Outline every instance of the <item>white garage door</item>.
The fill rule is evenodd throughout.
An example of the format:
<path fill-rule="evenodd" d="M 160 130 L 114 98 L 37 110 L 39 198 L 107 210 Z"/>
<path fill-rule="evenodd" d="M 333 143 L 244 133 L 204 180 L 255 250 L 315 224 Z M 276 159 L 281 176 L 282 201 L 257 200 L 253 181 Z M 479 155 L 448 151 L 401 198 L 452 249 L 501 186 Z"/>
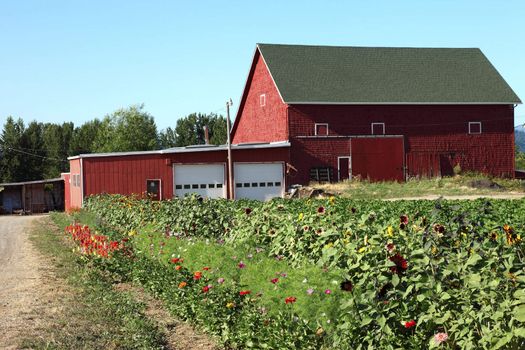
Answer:
<path fill-rule="evenodd" d="M 283 163 L 236 163 L 234 167 L 235 185 L 235 198 L 238 199 L 244 198 L 248 199 L 267 200 L 276 197 L 282 197 L 284 192 L 283 167 Z"/>
<path fill-rule="evenodd" d="M 178 197 L 183 197 L 187 194 L 196 193 L 204 197 L 211 198 L 225 198 L 226 191 L 224 183 L 225 175 L 224 165 L 220 164 L 192 165 L 180 165 L 174 164 L 173 167 L 175 194 Z"/>

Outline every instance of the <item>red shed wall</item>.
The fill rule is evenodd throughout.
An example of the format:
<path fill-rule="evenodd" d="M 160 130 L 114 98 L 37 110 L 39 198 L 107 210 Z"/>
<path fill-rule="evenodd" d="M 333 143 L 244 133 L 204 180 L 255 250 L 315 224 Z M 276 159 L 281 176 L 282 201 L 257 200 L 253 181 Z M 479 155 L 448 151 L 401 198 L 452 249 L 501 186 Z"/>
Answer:
<path fill-rule="evenodd" d="M 64 182 L 64 210 L 68 213 L 71 209 L 71 190 L 70 173 L 62 173 L 61 176 Z"/>
<path fill-rule="evenodd" d="M 70 187 L 70 209 L 77 209 L 82 207 L 82 195 L 81 186 L 74 186 L 73 181 L 73 176 L 78 174 L 82 180 L 81 172 L 80 159 L 74 159 L 70 161 L 70 176 L 71 180 Z"/>
<path fill-rule="evenodd" d="M 171 164 L 167 162 L 164 156 L 158 155 L 135 155 L 133 156 L 97 157 L 89 157 L 83 159 L 84 185 L 84 192 L 86 196 L 103 193 L 117 193 L 126 195 L 135 194 L 140 194 L 146 191 L 146 179 L 161 179 L 161 187 L 162 199 L 171 198 L 173 192 L 172 185 L 172 173 Z"/>
<path fill-rule="evenodd" d="M 288 140 L 287 119 L 287 106 L 282 100 L 265 63 L 257 50 L 255 56 L 244 92 L 235 124 L 232 131 L 232 143 L 236 144 L 254 142 L 267 142 L 284 141 Z M 265 94 L 266 97 L 265 106 L 261 106 L 260 101 L 261 94 Z"/>
<path fill-rule="evenodd" d="M 463 171 L 479 171 L 498 176 L 514 176 L 514 136 L 513 132 L 514 110 L 512 105 L 328 105 L 295 105 L 289 107 L 288 113 L 290 136 L 292 144 L 291 163 L 299 170 L 298 183 L 305 183 L 311 167 L 327 165 L 337 169 L 336 156 L 346 156 L 350 151 L 341 146 L 350 135 L 371 135 L 371 123 L 377 122 L 385 123 L 385 134 L 390 135 L 404 135 L 408 175 L 449 175 L 453 166 L 459 163 Z M 468 121 L 482 121 L 482 135 L 468 135 Z M 315 123 L 329 123 L 329 136 L 314 137 Z"/>

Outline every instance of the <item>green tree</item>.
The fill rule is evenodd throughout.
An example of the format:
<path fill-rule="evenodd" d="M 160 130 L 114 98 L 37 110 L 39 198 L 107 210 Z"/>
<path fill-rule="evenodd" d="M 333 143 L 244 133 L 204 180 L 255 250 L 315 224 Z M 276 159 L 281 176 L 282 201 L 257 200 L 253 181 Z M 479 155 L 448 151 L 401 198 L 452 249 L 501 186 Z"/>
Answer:
<path fill-rule="evenodd" d="M 178 120 L 175 128 L 176 136 L 176 146 L 184 146 L 200 144 L 205 144 L 204 126 L 208 126 L 210 141 L 211 144 L 225 144 L 227 135 L 226 130 L 226 119 L 223 117 L 213 113 L 208 115 L 199 113 L 193 113 Z"/>
<path fill-rule="evenodd" d="M 9 116 L 4 124 L 0 140 L 0 181 L 5 182 L 13 182 L 21 180 L 25 169 L 24 159 L 24 154 L 21 149 L 22 147 L 22 139 L 25 128 L 23 120 L 19 118 L 15 121 L 13 117 Z"/>
<path fill-rule="evenodd" d="M 137 105 L 126 108 L 120 109 L 109 115 L 104 118 L 100 126 L 94 142 L 94 150 L 97 152 L 114 152 L 155 150 L 158 146 L 158 138 L 156 125 L 152 116 L 143 110 L 144 105 Z"/>
<path fill-rule="evenodd" d="M 44 125 L 35 121 L 31 121 L 25 129 L 21 141 L 21 148 L 28 153 L 23 154 L 23 160 L 24 171 L 18 181 L 23 181 L 38 180 L 44 178 L 44 168 L 47 161 L 46 158 L 46 151 L 44 147 L 43 132 Z"/>
<path fill-rule="evenodd" d="M 170 127 L 169 127 L 159 132 L 159 138 L 158 142 L 159 146 L 161 149 L 165 149 L 178 146 L 177 145 L 176 140 L 177 139 L 175 130 Z"/>
<path fill-rule="evenodd" d="M 43 140 L 47 158 L 44 164 L 43 174 L 44 178 L 50 178 L 59 177 L 61 172 L 67 171 L 68 167 L 67 157 L 72 138 L 74 127 L 73 123 L 69 122 L 70 123 L 56 124 L 48 123 L 43 126 Z"/>
<path fill-rule="evenodd" d="M 90 121 L 86 122 L 79 127 L 76 127 L 73 131 L 69 147 L 69 152 L 67 153 L 71 156 L 76 156 L 74 155 L 93 153 L 95 150 L 95 141 L 100 130 L 102 122 L 98 118 Z"/>

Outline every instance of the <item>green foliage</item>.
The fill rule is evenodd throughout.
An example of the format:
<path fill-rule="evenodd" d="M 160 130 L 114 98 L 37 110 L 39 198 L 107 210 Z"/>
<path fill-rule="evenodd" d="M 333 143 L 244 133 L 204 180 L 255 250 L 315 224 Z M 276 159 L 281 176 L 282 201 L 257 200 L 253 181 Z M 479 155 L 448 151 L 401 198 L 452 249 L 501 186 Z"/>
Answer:
<path fill-rule="evenodd" d="M 516 152 L 515 159 L 515 167 L 516 169 L 525 170 L 525 152 Z"/>
<path fill-rule="evenodd" d="M 100 126 L 94 142 L 94 148 L 96 152 L 112 152 L 135 151 L 144 151 L 157 149 L 157 129 L 153 117 L 148 113 L 144 111 L 144 105 L 136 105 L 120 109 L 105 117 Z"/>
<path fill-rule="evenodd" d="M 205 144 L 204 127 L 207 126 L 209 130 L 210 144 L 222 144 L 226 143 L 227 134 L 226 129 L 226 119 L 223 117 L 213 113 L 209 114 L 193 113 L 186 117 L 178 119 L 175 129 L 176 137 L 176 146 L 184 146 L 201 144 Z"/>
<path fill-rule="evenodd" d="M 23 179 L 25 175 L 24 176 L 25 165 L 23 161 L 24 158 L 22 153 L 15 151 L 22 147 L 22 138 L 25 128 L 23 121 L 19 118 L 16 122 L 13 117 L 8 117 L 4 125 L 1 137 L 0 138 L 0 181 L 5 182 L 9 182 Z"/>
<path fill-rule="evenodd" d="M 164 149 L 175 147 L 177 146 L 177 141 L 176 143 L 177 138 L 175 130 L 170 127 L 169 127 L 159 132 L 159 148 Z"/>
<path fill-rule="evenodd" d="M 177 280 L 175 270 L 166 267 L 169 254 L 192 257 L 185 263 L 193 269 L 209 261 L 229 278 L 264 290 L 264 283 L 273 267 L 266 269 L 267 260 L 277 256 L 291 270 L 294 266 L 300 272 L 290 280 L 291 288 L 302 277 L 300 273 L 315 265 L 350 282 L 353 287 L 350 293 L 339 292 L 336 296 L 339 304 L 331 328 L 323 327 L 329 333 L 322 339 L 325 346 L 354 349 L 367 348 L 387 349 L 402 348 L 424 348 L 432 344 L 434 333 L 448 333 L 446 345 L 452 348 L 523 348 L 525 269 L 525 250 L 521 238 L 525 231 L 525 200 L 427 201 L 358 201 L 345 199 L 256 202 L 208 200 L 192 197 L 159 203 L 117 196 L 101 196 L 87 200 L 87 207 L 101 217 L 102 222 L 123 232 L 137 230 L 139 235 L 131 239 L 145 259 L 137 268 L 159 261 L 158 271 L 145 271 L 140 283 L 149 285 L 161 295 L 171 288 L 159 286 L 166 281 Z M 198 311 L 203 301 L 202 297 L 176 298 L 170 294 L 167 299 L 186 305 L 185 314 L 215 332 L 225 310 L 205 303 L 210 312 Z M 313 309 L 316 302 L 300 305 L 298 300 L 295 318 L 308 321 L 300 328 L 308 341 L 301 346 L 319 346 L 314 335 L 322 325 Z M 267 258 L 256 261 L 262 267 L 250 271 L 251 278 L 231 275 L 231 255 L 243 256 L 257 248 L 263 248 Z M 297 326 L 284 312 L 275 316 L 280 327 L 287 330 Z M 244 347 L 254 343 L 254 338 L 231 335 L 227 327 L 229 340 Z M 270 299 L 259 298 L 255 304 L 272 307 L 271 291 L 265 290 Z M 267 338 L 261 335 L 256 338 L 262 345 L 274 341 L 271 326 Z M 226 243 L 218 247 L 213 242 L 206 244 L 206 239 Z M 224 304 L 231 295 L 221 293 Z M 260 317 L 255 311 L 243 317 Z M 291 347 L 277 342 L 281 349 Z M 146 234 L 141 232 L 147 226 Z"/>

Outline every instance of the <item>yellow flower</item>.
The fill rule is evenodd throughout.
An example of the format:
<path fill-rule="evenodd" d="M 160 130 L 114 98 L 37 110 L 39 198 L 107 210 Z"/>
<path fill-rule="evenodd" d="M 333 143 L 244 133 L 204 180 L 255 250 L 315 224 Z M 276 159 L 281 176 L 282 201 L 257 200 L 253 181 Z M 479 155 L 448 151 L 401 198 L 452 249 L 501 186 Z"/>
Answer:
<path fill-rule="evenodd" d="M 436 255 L 438 251 L 437 247 L 436 246 L 432 246 L 431 251 L 433 255 Z"/>
<path fill-rule="evenodd" d="M 393 237 L 394 234 L 394 230 L 392 226 L 388 226 L 386 232 L 387 236 L 392 237 Z"/>
<path fill-rule="evenodd" d="M 329 199 L 330 204 L 332 204 L 332 206 L 335 202 L 335 197 L 333 196 L 332 195 Z"/>
<path fill-rule="evenodd" d="M 132 230 L 128 232 L 128 236 L 133 236 L 137 234 L 135 230 Z"/>
<path fill-rule="evenodd" d="M 332 247 L 333 245 L 333 243 L 331 242 L 327 244 L 326 244 L 323 249 L 327 249 Z"/>
<path fill-rule="evenodd" d="M 361 247 L 358 251 L 358 253 L 362 253 L 366 251 L 367 248 L 365 247 Z"/>
<path fill-rule="evenodd" d="M 226 307 L 230 309 L 235 307 L 235 304 L 232 302 L 230 302 L 226 304 Z"/>
<path fill-rule="evenodd" d="M 304 214 L 303 213 L 299 213 L 298 218 L 299 221 L 302 221 L 304 217 Z"/>
<path fill-rule="evenodd" d="M 365 246 L 368 245 L 368 235 L 365 235 L 364 240 L 364 244 Z"/>

